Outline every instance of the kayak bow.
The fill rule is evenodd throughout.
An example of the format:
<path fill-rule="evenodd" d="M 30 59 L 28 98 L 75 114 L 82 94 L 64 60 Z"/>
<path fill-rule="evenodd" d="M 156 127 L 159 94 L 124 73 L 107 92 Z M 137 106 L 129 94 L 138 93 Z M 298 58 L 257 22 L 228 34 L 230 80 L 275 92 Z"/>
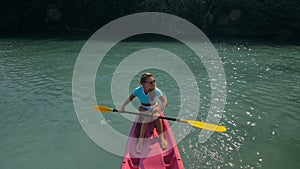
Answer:
<path fill-rule="evenodd" d="M 161 146 L 159 142 L 158 133 L 155 128 L 153 123 L 150 123 L 146 132 L 144 140 L 143 149 L 140 154 L 136 153 L 136 149 L 135 149 L 137 141 L 139 136 L 141 125 L 141 117 L 137 116 L 135 121 L 130 132 L 123 159 L 122 164 L 122 169 L 185 169 L 181 158 L 180 153 L 175 140 L 174 135 L 170 126 L 167 120 L 163 120 L 164 135 L 169 145 L 165 150 L 162 150 Z"/>

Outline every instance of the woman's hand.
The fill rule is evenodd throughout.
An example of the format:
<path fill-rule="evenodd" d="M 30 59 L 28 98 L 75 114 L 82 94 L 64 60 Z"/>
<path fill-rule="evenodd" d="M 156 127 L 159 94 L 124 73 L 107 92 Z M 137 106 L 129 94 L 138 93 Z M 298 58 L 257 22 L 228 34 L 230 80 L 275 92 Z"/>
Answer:
<path fill-rule="evenodd" d="M 125 111 L 125 107 L 122 106 L 118 111 L 120 113 L 124 112 Z"/>
<path fill-rule="evenodd" d="M 150 113 L 152 113 L 152 117 L 155 119 L 157 119 L 160 115 L 160 114 L 162 111 L 160 107 L 161 106 L 155 106 L 157 107 L 153 108 L 152 112 Z"/>

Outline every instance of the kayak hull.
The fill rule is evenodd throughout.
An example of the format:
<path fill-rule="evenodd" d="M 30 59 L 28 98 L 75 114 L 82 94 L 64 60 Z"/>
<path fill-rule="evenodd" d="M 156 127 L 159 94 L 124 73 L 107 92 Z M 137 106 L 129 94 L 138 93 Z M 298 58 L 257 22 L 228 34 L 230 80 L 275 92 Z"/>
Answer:
<path fill-rule="evenodd" d="M 143 149 L 141 153 L 136 153 L 136 149 L 135 149 L 137 141 L 139 136 L 141 125 L 141 117 L 137 116 L 130 132 L 123 159 L 121 168 L 124 169 L 184 169 L 184 166 L 172 130 L 167 120 L 163 120 L 163 125 L 164 135 L 168 143 L 168 147 L 163 150 L 160 145 L 158 133 L 153 123 L 150 123 L 147 129 L 144 140 Z"/>

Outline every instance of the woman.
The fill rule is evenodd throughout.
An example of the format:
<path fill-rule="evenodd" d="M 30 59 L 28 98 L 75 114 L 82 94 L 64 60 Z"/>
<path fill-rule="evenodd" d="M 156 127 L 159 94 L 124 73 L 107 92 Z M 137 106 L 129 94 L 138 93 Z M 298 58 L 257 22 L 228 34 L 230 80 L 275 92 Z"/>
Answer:
<path fill-rule="evenodd" d="M 156 118 L 160 116 L 160 113 L 164 110 L 167 105 L 167 101 L 165 97 L 163 96 L 161 91 L 156 87 L 156 82 L 154 76 L 150 73 L 143 73 L 140 79 L 140 86 L 134 89 L 132 93 L 129 97 L 124 103 L 119 111 L 124 113 L 125 107 L 125 106 L 131 102 L 135 97 L 138 97 L 140 101 L 141 105 L 139 107 L 139 111 L 146 113 L 152 114 L 155 120 L 153 121 L 155 126 L 158 131 L 161 145 L 162 149 L 166 149 L 168 145 L 168 143 L 165 138 L 163 134 L 163 125 L 162 121 L 163 120 Z M 142 152 L 144 138 L 147 128 L 149 124 L 153 119 L 145 118 L 143 118 L 143 123 L 142 123 L 139 137 L 138 142 L 136 146 L 136 150 L 137 154 Z M 160 98 L 161 103 L 160 107 L 156 101 L 156 97 Z"/>

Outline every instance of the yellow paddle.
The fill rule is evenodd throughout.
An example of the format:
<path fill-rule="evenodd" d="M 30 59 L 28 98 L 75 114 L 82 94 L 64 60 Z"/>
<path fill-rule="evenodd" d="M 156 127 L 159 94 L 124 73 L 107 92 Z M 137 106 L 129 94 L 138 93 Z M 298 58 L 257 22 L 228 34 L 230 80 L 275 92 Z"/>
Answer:
<path fill-rule="evenodd" d="M 206 130 L 217 132 L 226 132 L 226 128 L 223 126 L 216 125 L 193 120 L 191 120 L 177 119 L 168 117 L 160 116 L 157 118 L 163 119 L 180 122 L 183 122 L 189 124 L 194 127 L 199 128 Z M 108 113 L 112 111 L 113 112 L 119 112 L 118 110 L 104 106 L 99 106 L 95 105 L 94 108 L 95 109 L 102 113 Z M 123 113 L 132 114 L 146 116 L 151 116 L 153 115 L 143 113 L 131 112 L 126 111 L 122 112 L 119 113 Z"/>

